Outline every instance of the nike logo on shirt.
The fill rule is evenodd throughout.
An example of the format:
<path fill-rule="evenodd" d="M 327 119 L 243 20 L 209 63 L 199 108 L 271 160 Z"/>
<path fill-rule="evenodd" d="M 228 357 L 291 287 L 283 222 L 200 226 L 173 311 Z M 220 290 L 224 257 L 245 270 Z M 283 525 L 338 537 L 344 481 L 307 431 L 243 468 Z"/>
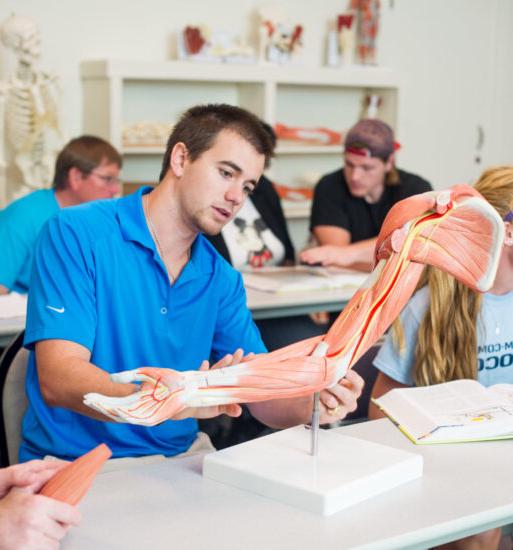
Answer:
<path fill-rule="evenodd" d="M 65 312 L 65 308 L 64 307 L 58 308 L 48 305 L 46 307 L 51 310 L 61 314 Z"/>

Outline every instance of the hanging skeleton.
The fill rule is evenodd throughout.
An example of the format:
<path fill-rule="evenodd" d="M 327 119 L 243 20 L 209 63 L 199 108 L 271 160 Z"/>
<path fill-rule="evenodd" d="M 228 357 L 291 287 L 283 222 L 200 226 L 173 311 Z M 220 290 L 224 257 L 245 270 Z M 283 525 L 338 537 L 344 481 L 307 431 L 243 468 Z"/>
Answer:
<path fill-rule="evenodd" d="M 0 129 L 13 149 L 15 163 L 21 173 L 23 185 L 30 189 L 37 189 L 45 186 L 51 181 L 56 154 L 61 147 L 63 140 L 58 118 L 57 99 L 59 92 L 56 76 L 37 69 L 36 64 L 39 59 L 41 38 L 38 28 L 30 18 L 12 15 L 0 27 L 0 34 L 3 44 L 14 52 L 16 59 L 16 66 L 14 72 L 0 84 Z M 0 165 L 5 166 L 5 151 L 3 146 L 0 150 Z"/>

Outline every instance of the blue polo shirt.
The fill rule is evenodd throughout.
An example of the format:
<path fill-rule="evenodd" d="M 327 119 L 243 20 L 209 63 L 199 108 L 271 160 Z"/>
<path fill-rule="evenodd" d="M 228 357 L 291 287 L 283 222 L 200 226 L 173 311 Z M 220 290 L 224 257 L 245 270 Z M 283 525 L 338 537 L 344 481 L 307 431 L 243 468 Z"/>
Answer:
<path fill-rule="evenodd" d="M 0 212 L 0 244 L 2 258 L 0 262 L 0 284 L 13 291 L 24 293 L 28 292 L 33 253 L 38 235 L 45 222 L 60 209 L 56 199 L 54 190 L 45 189 L 33 192 L 13 202 Z"/>
<path fill-rule="evenodd" d="M 164 264 L 158 254 L 145 221 L 141 199 L 147 188 L 121 199 L 99 201 L 65 209 L 47 223 L 40 234 L 34 260 L 29 299 L 25 345 L 32 351 L 36 342 L 47 339 L 60 339 L 73 341 L 89 349 L 92 363 L 110 373 L 145 366 L 170 368 L 181 371 L 197 369 L 202 361 L 211 357 L 217 359 L 241 346 L 247 352 L 264 352 L 265 348 L 246 306 L 246 297 L 241 277 L 214 249 L 202 234 L 197 237 L 192 247 L 191 258 L 174 284 L 170 286 Z M 68 459 L 79 456 L 101 442 L 108 444 L 115 457 L 161 454 L 171 456 L 187 450 L 197 435 L 196 419 L 165 422 L 153 428 L 98 421 L 63 408 L 46 406 L 40 391 L 34 351 L 29 360 L 26 385 L 29 407 L 23 422 L 23 440 L 19 459 L 23 461 L 49 454 Z"/>

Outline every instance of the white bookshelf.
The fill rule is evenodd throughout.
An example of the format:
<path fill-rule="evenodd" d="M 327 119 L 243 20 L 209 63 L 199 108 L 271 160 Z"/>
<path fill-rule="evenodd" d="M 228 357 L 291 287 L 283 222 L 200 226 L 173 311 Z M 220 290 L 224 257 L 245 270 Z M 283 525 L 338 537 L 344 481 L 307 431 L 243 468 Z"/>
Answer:
<path fill-rule="evenodd" d="M 159 173 L 164 146 L 123 147 L 122 132 L 125 125 L 144 121 L 173 123 L 184 110 L 197 103 L 222 102 L 238 105 L 250 110 L 270 124 L 281 123 L 291 126 L 324 127 L 343 132 L 361 117 L 364 96 L 370 93 L 378 93 L 382 99 L 379 116 L 397 130 L 400 81 L 398 74 L 387 68 L 358 66 L 343 68 L 314 68 L 295 66 L 211 64 L 177 61 L 151 62 L 139 60 L 100 60 L 81 62 L 84 131 L 102 136 L 123 152 L 125 159 L 123 174 L 127 181 L 155 181 Z M 294 187 L 299 185 L 304 173 L 321 175 L 334 170 L 341 165 L 342 146 L 303 145 L 288 141 L 279 142 L 268 176 L 276 182 Z M 309 217 L 309 207 L 303 203 L 297 206 L 291 205 L 285 208 L 287 216 L 295 220 Z"/>

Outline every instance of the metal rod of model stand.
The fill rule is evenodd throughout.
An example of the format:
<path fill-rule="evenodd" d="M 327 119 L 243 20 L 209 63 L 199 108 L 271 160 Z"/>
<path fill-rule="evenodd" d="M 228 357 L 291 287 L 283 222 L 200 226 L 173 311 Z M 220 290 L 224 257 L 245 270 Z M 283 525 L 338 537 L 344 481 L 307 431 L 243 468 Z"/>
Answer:
<path fill-rule="evenodd" d="M 311 423 L 311 446 L 310 453 L 312 456 L 316 456 L 318 451 L 318 439 L 320 416 L 320 392 L 314 392 L 313 405 Z"/>
<path fill-rule="evenodd" d="M 318 439 L 320 420 L 320 392 L 314 392 L 313 405 L 311 423 L 311 446 L 310 453 L 312 456 L 316 456 L 318 451 Z M 321 357 L 325 357 L 329 346 L 323 341 L 320 341 L 311 355 Z"/>

